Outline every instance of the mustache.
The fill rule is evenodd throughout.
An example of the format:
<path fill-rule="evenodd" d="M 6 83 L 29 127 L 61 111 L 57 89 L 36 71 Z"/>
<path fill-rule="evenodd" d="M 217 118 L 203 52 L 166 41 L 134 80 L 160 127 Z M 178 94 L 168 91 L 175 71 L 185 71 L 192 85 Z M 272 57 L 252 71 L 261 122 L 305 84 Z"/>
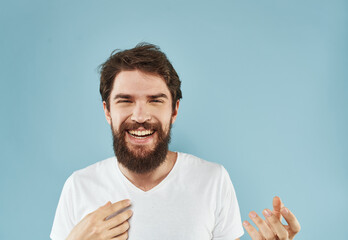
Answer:
<path fill-rule="evenodd" d="M 141 123 L 136 122 L 134 123 L 128 123 L 124 122 L 126 123 L 121 124 L 120 128 L 120 132 L 131 130 L 136 130 L 141 127 L 145 129 L 146 130 L 153 130 L 157 131 L 157 130 L 161 129 L 161 127 L 160 123 L 151 123 L 147 122 Z"/>

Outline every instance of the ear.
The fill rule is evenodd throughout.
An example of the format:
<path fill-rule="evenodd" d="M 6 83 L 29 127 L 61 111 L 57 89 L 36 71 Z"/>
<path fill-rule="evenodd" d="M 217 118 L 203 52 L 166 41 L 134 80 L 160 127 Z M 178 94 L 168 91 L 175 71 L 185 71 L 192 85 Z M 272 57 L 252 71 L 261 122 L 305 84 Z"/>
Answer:
<path fill-rule="evenodd" d="M 174 124 L 175 121 L 177 116 L 180 102 L 180 100 L 177 100 L 175 107 L 175 109 L 173 110 L 171 123 Z"/>
<path fill-rule="evenodd" d="M 111 124 L 111 118 L 110 111 L 108 110 L 106 106 L 106 102 L 104 100 L 103 102 L 103 107 L 106 119 L 110 126 Z"/>

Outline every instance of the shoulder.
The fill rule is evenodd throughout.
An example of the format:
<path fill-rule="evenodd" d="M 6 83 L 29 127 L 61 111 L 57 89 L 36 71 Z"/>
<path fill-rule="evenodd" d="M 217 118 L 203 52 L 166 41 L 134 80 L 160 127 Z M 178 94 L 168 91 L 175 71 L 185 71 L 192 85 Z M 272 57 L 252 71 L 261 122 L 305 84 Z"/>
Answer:
<path fill-rule="evenodd" d="M 186 187 L 192 187 L 189 189 L 198 189 L 203 194 L 205 193 L 211 196 L 215 196 L 217 199 L 221 199 L 232 194 L 234 190 L 230 177 L 227 171 L 221 164 L 213 162 L 208 161 L 190 154 L 183 153 L 179 153 L 180 161 L 180 169 L 178 174 L 182 180 Z"/>
<path fill-rule="evenodd" d="M 181 164 L 183 172 L 185 170 L 190 172 L 190 174 L 194 173 L 199 174 L 203 174 L 204 176 L 216 178 L 216 177 L 220 177 L 226 173 L 228 173 L 227 172 L 224 167 L 220 164 L 202 159 L 202 158 L 189 154 L 180 152 L 178 156 L 180 157 Z"/>
<path fill-rule="evenodd" d="M 97 162 L 86 167 L 78 170 L 74 171 L 70 177 L 70 181 L 74 182 L 79 181 L 86 181 L 91 180 L 93 181 L 104 176 L 116 166 L 116 161 L 115 157 L 111 157 L 104 160 Z"/>

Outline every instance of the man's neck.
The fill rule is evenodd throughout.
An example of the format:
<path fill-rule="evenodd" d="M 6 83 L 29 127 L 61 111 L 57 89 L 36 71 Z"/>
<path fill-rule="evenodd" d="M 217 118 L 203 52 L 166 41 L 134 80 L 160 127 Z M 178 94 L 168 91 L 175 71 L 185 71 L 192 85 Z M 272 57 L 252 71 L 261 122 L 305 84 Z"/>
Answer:
<path fill-rule="evenodd" d="M 124 176 L 137 187 L 142 190 L 144 191 L 148 191 L 150 190 L 159 184 L 170 172 L 174 166 L 177 159 L 177 154 L 176 152 L 168 151 L 165 161 L 157 168 L 153 171 L 148 173 L 139 174 L 131 171 L 122 165 L 123 164 L 118 163 L 119 168 Z"/>

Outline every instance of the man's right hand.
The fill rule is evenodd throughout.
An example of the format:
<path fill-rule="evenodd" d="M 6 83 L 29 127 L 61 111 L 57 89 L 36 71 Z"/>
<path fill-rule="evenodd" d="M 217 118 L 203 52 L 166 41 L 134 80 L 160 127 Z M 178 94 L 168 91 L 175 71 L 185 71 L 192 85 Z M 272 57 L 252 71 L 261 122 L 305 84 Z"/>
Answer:
<path fill-rule="evenodd" d="M 124 240 L 128 238 L 128 232 L 129 226 L 128 219 L 132 216 L 132 212 L 130 209 L 123 212 L 109 219 L 107 217 L 129 206 L 130 206 L 130 200 L 126 199 L 112 204 L 109 202 L 95 211 L 85 216 L 73 229 L 67 238 L 67 240 L 104 240 L 109 239 Z"/>

